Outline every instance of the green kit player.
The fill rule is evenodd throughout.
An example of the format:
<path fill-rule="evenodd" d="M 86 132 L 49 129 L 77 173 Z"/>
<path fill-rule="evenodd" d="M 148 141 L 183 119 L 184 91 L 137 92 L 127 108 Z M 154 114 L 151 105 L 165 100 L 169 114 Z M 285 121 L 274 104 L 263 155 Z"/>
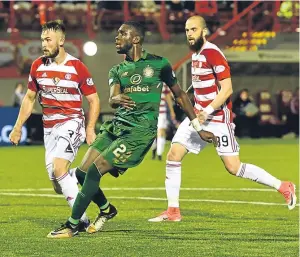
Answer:
<path fill-rule="evenodd" d="M 72 210 L 72 214 L 65 224 L 48 234 L 48 238 L 68 238 L 77 235 L 79 219 L 93 200 L 100 208 L 100 213 L 95 220 L 87 229 L 87 233 L 94 233 L 102 229 L 105 222 L 117 215 L 117 210 L 105 197 L 99 186 L 101 177 L 107 173 L 117 177 L 128 169 L 139 164 L 147 153 L 156 137 L 159 108 L 163 83 L 169 86 L 178 103 L 191 121 L 191 125 L 198 131 L 200 137 L 205 141 L 216 143 L 216 139 L 213 134 L 202 129 L 187 95 L 180 87 L 169 63 L 165 58 L 148 53 L 142 48 L 144 37 L 144 29 L 138 22 L 126 22 L 119 28 L 116 38 L 116 47 L 118 54 L 126 54 L 126 60 L 110 69 L 109 76 L 110 95 L 109 102 L 111 106 L 116 109 L 115 117 L 110 121 L 103 124 L 97 137 L 88 150 L 80 166 L 76 171 L 76 176 L 82 188 L 78 194 Z"/>

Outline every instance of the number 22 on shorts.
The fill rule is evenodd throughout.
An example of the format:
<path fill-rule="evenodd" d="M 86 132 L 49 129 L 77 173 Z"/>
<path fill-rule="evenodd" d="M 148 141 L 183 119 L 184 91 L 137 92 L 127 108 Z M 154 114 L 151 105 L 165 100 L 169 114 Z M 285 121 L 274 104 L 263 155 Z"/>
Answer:
<path fill-rule="evenodd" d="M 115 158 L 119 158 L 121 154 L 125 153 L 126 151 L 126 146 L 123 144 L 120 145 L 120 146 L 113 151 L 113 154 L 117 157 Z"/>

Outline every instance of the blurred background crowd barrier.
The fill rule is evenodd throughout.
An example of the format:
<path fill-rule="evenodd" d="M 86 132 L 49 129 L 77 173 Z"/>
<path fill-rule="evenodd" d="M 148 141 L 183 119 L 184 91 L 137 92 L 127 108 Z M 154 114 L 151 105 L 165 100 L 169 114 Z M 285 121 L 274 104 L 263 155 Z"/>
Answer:
<path fill-rule="evenodd" d="M 133 19 L 143 23 L 146 28 L 145 48 L 150 52 L 167 57 L 171 62 L 183 88 L 187 89 L 191 85 L 190 67 L 190 54 L 186 43 L 184 26 L 187 18 L 198 13 L 206 18 L 210 34 L 208 40 L 218 45 L 224 52 L 230 64 L 234 90 L 233 97 L 237 137 L 273 137 L 298 136 L 299 130 L 299 1 L 182 1 L 178 0 L 166 1 L 148 1 L 4 1 L 0 2 L 0 107 L 0 118 L 0 145 L 7 144 L 7 137 L 17 115 L 18 105 L 26 88 L 27 79 L 32 61 L 41 55 L 40 30 L 42 23 L 54 19 L 63 19 L 67 28 L 67 37 L 66 48 L 69 53 L 83 60 L 92 74 L 100 96 L 102 113 L 99 119 L 99 123 L 112 117 L 113 111 L 108 104 L 109 89 L 107 83 L 107 76 L 110 68 L 121 61 L 123 57 L 115 53 L 114 39 L 118 28 L 125 21 Z M 41 109 L 37 104 L 34 113 L 26 124 L 27 137 L 23 142 L 32 143 L 42 143 Z M 91 54 L 83 52 L 83 46 L 88 40 L 97 44 L 97 51 Z M 178 121 L 182 120 L 183 116 L 181 110 L 175 106 Z M 174 132 L 174 128 L 169 130 L 169 138 Z M 87 102 L 83 106 L 87 110 Z M 20 90 L 20 82 L 23 86 Z M 192 98 L 193 92 L 189 92 Z"/>

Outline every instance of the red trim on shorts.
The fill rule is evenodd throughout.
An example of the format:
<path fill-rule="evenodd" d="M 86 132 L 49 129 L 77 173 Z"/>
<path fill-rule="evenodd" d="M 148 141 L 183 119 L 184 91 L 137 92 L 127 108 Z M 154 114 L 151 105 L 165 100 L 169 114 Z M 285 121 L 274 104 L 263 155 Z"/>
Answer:
<path fill-rule="evenodd" d="M 226 123 L 226 125 L 227 125 L 230 136 L 231 144 L 233 152 L 236 152 L 237 148 L 236 150 L 235 140 L 234 136 L 232 132 L 232 128 L 231 128 L 230 124 Z"/>

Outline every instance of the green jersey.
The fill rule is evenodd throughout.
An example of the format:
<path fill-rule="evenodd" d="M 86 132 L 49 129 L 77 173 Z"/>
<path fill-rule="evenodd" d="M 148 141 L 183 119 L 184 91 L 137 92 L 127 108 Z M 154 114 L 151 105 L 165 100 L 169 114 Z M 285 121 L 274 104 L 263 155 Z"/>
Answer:
<path fill-rule="evenodd" d="M 120 106 L 115 113 L 115 120 L 135 127 L 138 126 L 146 129 L 148 128 L 156 130 L 157 123 L 163 83 L 170 87 L 174 86 L 178 82 L 169 62 L 166 58 L 151 54 L 144 51 L 142 57 L 137 61 L 133 61 L 128 57 L 121 63 L 112 68 L 109 73 L 109 85 L 112 86 L 116 84 L 120 84 L 121 90 L 122 93 L 127 95 L 136 103 L 136 107 L 132 110 L 124 109 L 126 108 Z"/>

